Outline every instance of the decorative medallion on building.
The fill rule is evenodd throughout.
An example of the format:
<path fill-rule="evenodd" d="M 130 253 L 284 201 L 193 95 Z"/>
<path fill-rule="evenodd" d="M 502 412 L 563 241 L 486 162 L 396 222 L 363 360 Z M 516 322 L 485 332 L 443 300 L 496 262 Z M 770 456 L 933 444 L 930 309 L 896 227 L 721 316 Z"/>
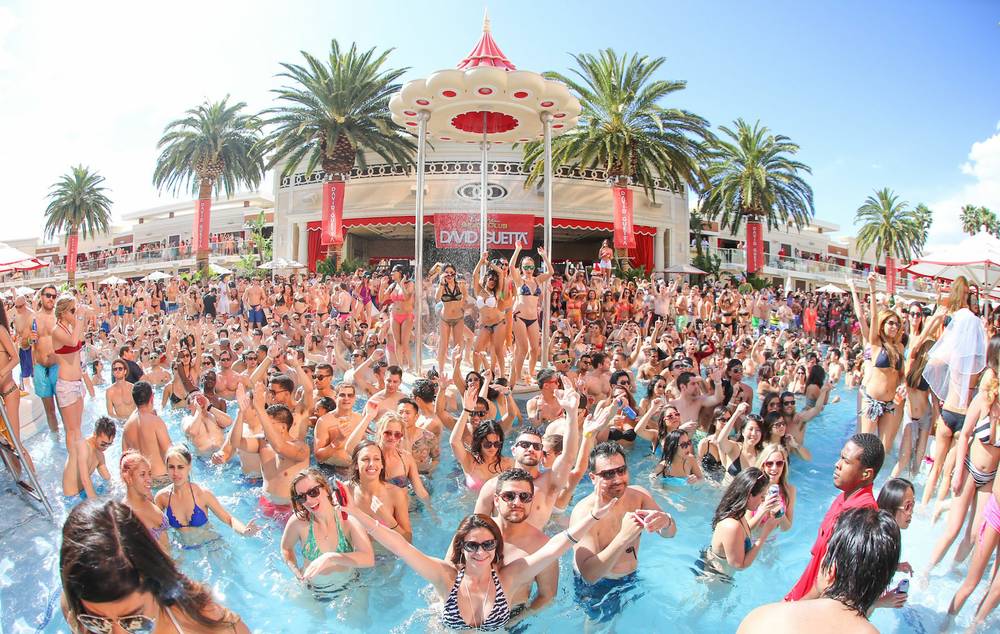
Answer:
<path fill-rule="evenodd" d="M 458 196 L 463 199 L 475 202 L 480 202 L 480 192 L 481 188 L 480 183 L 467 183 L 459 187 L 456 192 Z M 504 198 L 508 192 L 506 188 L 501 185 L 494 183 L 487 183 L 487 201 L 498 200 Z"/>

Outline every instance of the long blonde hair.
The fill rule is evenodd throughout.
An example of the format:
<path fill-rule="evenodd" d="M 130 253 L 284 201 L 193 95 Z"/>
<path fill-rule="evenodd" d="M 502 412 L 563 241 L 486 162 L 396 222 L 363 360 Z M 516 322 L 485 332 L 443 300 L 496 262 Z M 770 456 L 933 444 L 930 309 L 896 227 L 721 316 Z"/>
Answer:
<path fill-rule="evenodd" d="M 948 297 L 945 301 L 945 307 L 950 312 L 956 312 L 961 309 L 969 306 L 969 300 L 970 286 L 968 280 L 963 276 L 958 276 L 952 284 Z"/>
<path fill-rule="evenodd" d="M 63 314 L 72 307 L 76 300 L 74 296 L 70 294 L 63 294 L 56 301 L 54 309 L 54 314 L 57 321 L 60 321 Z"/>
<path fill-rule="evenodd" d="M 774 443 L 769 443 L 764 446 L 762 450 L 758 453 L 755 466 L 760 469 L 766 474 L 764 470 L 764 463 L 775 453 L 780 454 L 784 460 L 784 466 L 778 480 L 781 493 L 785 501 L 787 502 L 789 495 L 788 491 L 789 487 L 788 481 L 790 465 L 788 451 L 784 446 Z"/>
<path fill-rule="evenodd" d="M 992 406 L 1000 393 L 1000 336 L 993 336 L 989 341 L 987 349 L 986 367 L 980 379 L 979 386 L 979 390 L 984 396 L 988 406 Z"/>

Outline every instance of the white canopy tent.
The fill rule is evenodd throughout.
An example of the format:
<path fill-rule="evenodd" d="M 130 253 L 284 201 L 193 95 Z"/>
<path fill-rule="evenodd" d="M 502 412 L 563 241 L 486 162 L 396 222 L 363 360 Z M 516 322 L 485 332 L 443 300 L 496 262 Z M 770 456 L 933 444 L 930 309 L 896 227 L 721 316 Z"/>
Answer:
<path fill-rule="evenodd" d="M 172 275 L 159 271 L 154 271 L 154 272 L 141 279 L 144 281 L 159 281 L 172 278 Z"/>
<path fill-rule="evenodd" d="M 100 285 L 117 285 L 126 284 L 127 280 L 121 278 L 116 276 L 111 276 L 100 281 Z"/>
<path fill-rule="evenodd" d="M 841 294 L 845 292 L 844 290 L 832 284 L 828 284 L 818 288 L 814 292 L 822 293 Z"/>
<path fill-rule="evenodd" d="M 980 229 L 975 235 L 962 240 L 959 244 L 942 248 L 914 260 L 901 270 L 916 276 L 933 278 L 951 281 L 960 276 L 965 276 L 969 281 L 989 288 L 1000 280 L 1000 239 Z"/>
<path fill-rule="evenodd" d="M 24 271 L 38 269 L 48 264 L 40 260 L 4 243 L 0 243 L 0 272 Z"/>

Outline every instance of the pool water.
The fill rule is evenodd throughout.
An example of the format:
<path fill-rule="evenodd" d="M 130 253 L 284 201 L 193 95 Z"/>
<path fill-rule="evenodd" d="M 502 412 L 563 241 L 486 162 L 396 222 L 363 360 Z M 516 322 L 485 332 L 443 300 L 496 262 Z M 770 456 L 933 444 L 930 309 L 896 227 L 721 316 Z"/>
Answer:
<path fill-rule="evenodd" d="M 696 562 L 711 537 L 711 517 L 722 491 L 710 484 L 665 488 L 647 477 L 654 464 L 646 443 L 639 441 L 629 457 L 631 482 L 649 488 L 657 500 L 677 520 L 678 532 L 675 539 L 643 536 L 638 581 L 623 597 L 624 609 L 612 624 L 589 623 L 589 631 L 733 632 L 751 608 L 781 599 L 797 580 L 807 561 L 820 521 L 837 492 L 832 483 L 832 469 L 844 441 L 855 431 L 855 392 L 840 388 L 833 393 L 842 397 L 811 422 L 806 436 L 814 461 L 792 460 L 791 481 L 799 489 L 793 529 L 776 534 L 749 570 L 736 572 L 734 584 L 707 582 L 695 575 Z M 241 538 L 212 516 L 211 521 L 221 538 L 198 550 L 173 549 L 185 573 L 209 585 L 225 605 L 239 613 L 254 632 L 420 632 L 440 630 L 433 607 L 438 602 L 428 584 L 390 556 L 379 557 L 374 568 L 363 571 L 351 590 L 327 603 L 318 603 L 295 580 L 282 561 L 279 550 L 280 528 L 264 521 L 266 528 L 258 537 Z M 57 526 L 16 494 L 8 477 L 0 481 L 0 621 L 0 633 L 68 632 L 58 608 L 59 527 L 67 511 L 59 488 L 66 449 L 45 430 L 26 442 L 59 517 Z M 411 514 L 415 544 L 426 552 L 443 556 L 457 522 L 474 507 L 474 496 L 464 488 L 460 471 L 443 437 L 442 463 L 429 482 L 435 513 L 419 510 Z M 872 622 L 883 632 L 939 632 L 948 602 L 964 575 L 965 565 L 951 571 L 946 558 L 925 590 L 912 585 L 909 604 L 901 610 L 877 610 Z M 562 556 L 558 597 L 545 611 L 511 628 L 519 632 L 569 631 L 588 626 L 586 614 L 575 600 L 571 554 Z M 196 459 L 192 479 L 210 487 L 229 510 L 244 521 L 256 516 L 259 490 L 242 483 L 236 462 L 220 467 Z M 926 513 L 918 513 L 909 529 L 903 533 L 903 556 L 919 575 L 942 524 L 932 527 Z M 94 419 L 104 411 L 103 389 L 98 388 L 98 397 L 86 402 L 84 433 L 91 433 Z M 959 616 L 956 627 L 966 627 L 987 587 L 983 581 Z M 120 441 L 106 452 L 114 481 L 113 494 L 122 495 L 117 470 Z M 173 440 L 181 441 L 180 412 L 171 412 L 165 417 Z M 586 477 L 574 496 L 578 500 L 592 490 Z M 1000 614 L 987 620 L 987 629 L 997 630 Z M 878 484 L 887 478 L 893 462 L 888 460 Z M 561 528 L 551 524 L 550 535 Z"/>

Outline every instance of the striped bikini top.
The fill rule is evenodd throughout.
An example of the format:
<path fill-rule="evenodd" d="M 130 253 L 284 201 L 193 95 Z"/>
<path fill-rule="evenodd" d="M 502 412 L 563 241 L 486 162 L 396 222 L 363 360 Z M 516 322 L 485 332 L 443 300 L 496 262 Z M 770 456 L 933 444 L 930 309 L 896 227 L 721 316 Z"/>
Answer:
<path fill-rule="evenodd" d="M 979 440 L 984 445 L 990 446 L 992 440 L 992 446 L 995 447 L 1000 448 L 1000 433 L 996 434 L 997 438 L 992 438 L 991 420 L 988 415 L 982 418 L 981 418 L 978 425 L 973 432 L 973 436 Z"/>
<path fill-rule="evenodd" d="M 473 629 L 484 631 L 492 631 L 500 629 L 508 622 L 511 616 L 511 611 L 495 568 L 491 573 L 495 589 L 495 595 L 493 608 L 480 625 L 471 625 L 466 623 L 460 613 L 458 603 L 458 591 L 465 572 L 463 567 L 458 573 L 454 584 L 448 596 L 444 606 L 441 620 L 444 626 L 450 629 L 460 630 Z"/>

